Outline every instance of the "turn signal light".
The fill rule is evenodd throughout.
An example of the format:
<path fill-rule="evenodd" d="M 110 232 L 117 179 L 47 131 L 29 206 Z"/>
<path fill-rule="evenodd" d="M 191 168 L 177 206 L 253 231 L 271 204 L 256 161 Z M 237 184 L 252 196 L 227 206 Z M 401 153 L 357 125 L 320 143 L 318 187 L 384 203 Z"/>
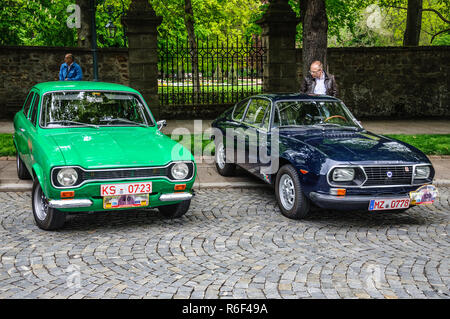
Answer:
<path fill-rule="evenodd" d="M 186 189 L 186 184 L 178 184 L 174 186 L 174 190 L 177 191 L 181 191 Z"/>
<path fill-rule="evenodd" d="M 74 191 L 63 191 L 60 193 L 61 197 L 62 198 L 70 198 L 74 197 Z"/>
<path fill-rule="evenodd" d="M 346 189 L 339 189 L 334 188 L 330 189 L 330 191 L 331 196 L 332 195 L 341 196 L 345 196 L 346 194 Z"/>

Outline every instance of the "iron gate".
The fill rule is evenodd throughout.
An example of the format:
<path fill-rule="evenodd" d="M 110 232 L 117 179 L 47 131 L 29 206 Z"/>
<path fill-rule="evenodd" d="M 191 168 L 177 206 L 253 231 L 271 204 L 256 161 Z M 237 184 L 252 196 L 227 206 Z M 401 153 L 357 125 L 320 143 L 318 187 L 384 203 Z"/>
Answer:
<path fill-rule="evenodd" d="M 237 40 L 232 43 L 228 40 L 220 42 L 218 38 L 213 40 L 207 39 L 190 45 L 187 39 L 183 42 L 178 39 L 171 42 L 167 40 L 158 44 L 158 67 L 159 71 L 158 82 L 158 90 L 160 106 L 169 106 L 231 105 L 248 96 L 262 92 L 263 80 L 263 67 L 265 55 L 265 49 L 260 38 L 254 37 L 242 43 Z"/>

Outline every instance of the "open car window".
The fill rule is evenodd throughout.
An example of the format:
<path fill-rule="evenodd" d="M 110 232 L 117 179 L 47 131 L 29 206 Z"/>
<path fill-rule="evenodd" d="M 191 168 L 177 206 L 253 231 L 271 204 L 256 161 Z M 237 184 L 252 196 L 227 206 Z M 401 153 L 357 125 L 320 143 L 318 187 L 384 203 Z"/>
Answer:
<path fill-rule="evenodd" d="M 354 118 L 342 102 L 335 101 L 281 101 L 276 103 L 276 109 L 274 123 L 274 127 L 291 126 L 319 125 L 324 126 L 333 126 L 360 127 L 356 122 Z"/>
<path fill-rule="evenodd" d="M 249 105 L 245 116 L 244 123 L 263 128 L 267 129 L 269 125 L 270 113 L 270 109 L 271 103 L 269 100 L 256 98 L 252 99 Z"/>
<path fill-rule="evenodd" d="M 77 91 L 73 92 L 60 92 L 48 93 L 44 95 L 40 120 L 40 126 L 46 128 L 53 128 L 65 126 L 127 126 L 153 126 L 154 124 L 147 110 L 139 98 L 134 94 L 122 92 L 104 92 L 82 91 Z"/>

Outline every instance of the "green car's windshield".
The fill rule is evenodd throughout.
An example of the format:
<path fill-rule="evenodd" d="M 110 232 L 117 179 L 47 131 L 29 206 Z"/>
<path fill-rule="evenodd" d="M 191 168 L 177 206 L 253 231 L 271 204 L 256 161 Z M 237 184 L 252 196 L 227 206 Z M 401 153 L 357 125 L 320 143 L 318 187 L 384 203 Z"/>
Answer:
<path fill-rule="evenodd" d="M 281 101 L 276 103 L 276 106 L 274 122 L 274 127 L 289 126 L 319 125 L 322 126 L 337 126 L 357 128 L 361 128 L 350 112 L 343 103 L 336 101 Z"/>
<path fill-rule="evenodd" d="M 60 92 L 48 93 L 44 95 L 40 120 L 40 127 L 53 128 L 65 126 L 84 126 L 95 127 L 108 125 L 121 126 L 153 126 L 154 124 L 149 114 L 146 110 L 140 99 L 134 94 L 122 92 L 105 92 L 83 91 L 72 91 L 68 92 Z"/>

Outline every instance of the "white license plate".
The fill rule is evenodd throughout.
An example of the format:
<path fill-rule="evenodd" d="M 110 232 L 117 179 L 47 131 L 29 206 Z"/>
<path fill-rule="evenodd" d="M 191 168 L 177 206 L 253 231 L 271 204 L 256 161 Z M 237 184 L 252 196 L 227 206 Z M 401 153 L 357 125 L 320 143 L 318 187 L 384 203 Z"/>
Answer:
<path fill-rule="evenodd" d="M 100 196 L 114 196 L 121 195 L 144 194 L 148 194 L 152 192 L 152 182 L 144 182 L 142 183 L 137 183 L 115 184 L 105 184 L 101 185 Z"/>
<path fill-rule="evenodd" d="M 380 210 L 381 210 L 404 209 L 409 207 L 410 205 L 410 199 L 408 198 L 399 198 L 395 199 L 383 199 L 371 200 L 369 206 L 369 211 Z"/>

